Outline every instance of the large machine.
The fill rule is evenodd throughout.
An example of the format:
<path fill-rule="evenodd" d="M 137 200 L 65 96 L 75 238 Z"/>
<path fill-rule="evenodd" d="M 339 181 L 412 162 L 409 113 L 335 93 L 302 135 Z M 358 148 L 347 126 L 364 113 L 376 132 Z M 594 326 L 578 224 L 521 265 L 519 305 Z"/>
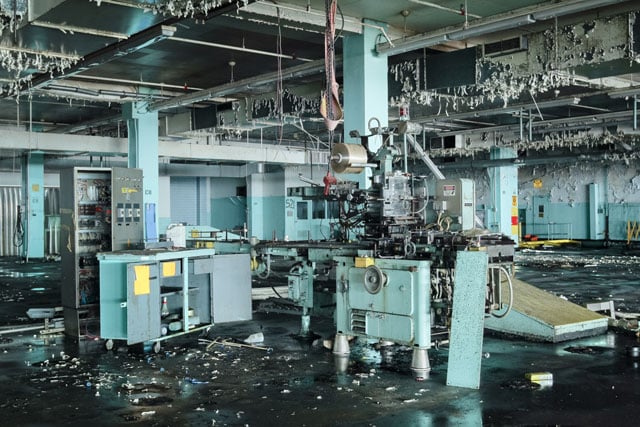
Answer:
<path fill-rule="evenodd" d="M 255 245 L 251 250 L 258 261 L 260 274 L 265 275 L 271 270 L 274 256 L 296 261 L 287 276 L 290 298 L 303 309 L 301 333 L 309 333 L 310 314 L 314 307 L 313 294 L 319 290 L 315 279 L 329 277 L 336 303 L 336 335 L 333 352 L 339 357 L 349 357 L 348 337 L 355 336 L 371 340 L 389 341 L 413 347 L 412 369 L 418 379 L 426 378 L 430 370 L 427 349 L 439 343 L 449 342 L 450 350 L 448 384 L 469 387 L 479 387 L 483 323 L 485 315 L 503 316 L 509 312 L 509 301 L 503 302 L 503 295 L 513 295 L 505 290 L 511 282 L 514 242 L 501 234 L 492 234 L 476 228 L 474 182 L 466 179 L 445 179 L 437 170 L 436 179 L 412 174 L 396 168 L 408 150 L 393 142 L 399 129 L 376 127 L 366 136 L 360 136 L 361 144 L 334 144 L 331 155 L 331 170 L 337 174 L 348 174 L 349 179 L 340 179 L 328 172 L 322 185 L 289 190 L 297 195 L 308 198 L 324 198 L 339 203 L 339 216 L 335 242 L 266 242 Z M 374 153 L 370 148 L 375 139 L 380 146 Z M 364 180 L 359 175 L 371 171 Z"/>

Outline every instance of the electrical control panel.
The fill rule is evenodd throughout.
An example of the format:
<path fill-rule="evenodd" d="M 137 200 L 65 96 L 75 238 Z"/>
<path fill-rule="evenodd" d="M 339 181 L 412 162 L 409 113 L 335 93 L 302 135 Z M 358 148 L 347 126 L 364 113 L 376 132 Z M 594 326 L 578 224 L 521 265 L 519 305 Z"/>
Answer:
<path fill-rule="evenodd" d="M 64 308 L 65 326 L 65 333 L 76 338 L 85 335 L 99 335 L 99 302 L 100 298 L 98 253 L 139 247 L 143 241 L 143 206 L 142 173 L 141 169 L 113 168 L 84 168 L 78 167 L 62 171 L 61 177 L 61 223 L 62 303 Z"/>

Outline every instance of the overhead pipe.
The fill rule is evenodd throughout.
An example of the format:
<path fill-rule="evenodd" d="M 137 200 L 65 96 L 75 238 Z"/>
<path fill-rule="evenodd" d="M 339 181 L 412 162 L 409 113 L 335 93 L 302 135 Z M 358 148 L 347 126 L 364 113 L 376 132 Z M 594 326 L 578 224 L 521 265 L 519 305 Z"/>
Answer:
<path fill-rule="evenodd" d="M 475 18 L 482 18 L 481 16 L 469 13 L 465 10 L 458 10 L 440 5 L 435 3 L 422 0 L 409 0 L 410 2 L 442 10 L 450 12 L 462 16 L 469 16 Z"/>
<path fill-rule="evenodd" d="M 122 40 L 129 38 L 127 34 L 85 27 L 74 26 L 66 24 L 56 23 L 45 21 L 36 21 L 31 21 L 30 25 L 58 30 L 64 33 L 77 33 L 117 39 Z"/>
<path fill-rule="evenodd" d="M 169 40 L 180 42 L 193 44 L 200 45 L 222 49 L 231 50 L 262 55 L 267 56 L 278 57 L 284 59 L 299 60 L 305 62 L 310 62 L 314 60 L 306 58 L 296 56 L 260 50 L 243 47 L 232 46 L 230 45 L 211 42 L 182 38 L 173 36 Z"/>

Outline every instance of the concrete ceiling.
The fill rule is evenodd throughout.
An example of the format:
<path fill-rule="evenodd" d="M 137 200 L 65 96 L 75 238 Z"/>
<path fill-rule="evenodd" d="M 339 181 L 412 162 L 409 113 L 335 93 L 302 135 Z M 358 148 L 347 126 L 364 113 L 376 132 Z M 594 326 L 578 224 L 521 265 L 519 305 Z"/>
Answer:
<path fill-rule="evenodd" d="M 275 89 L 277 71 L 292 69 L 304 71 L 284 80 L 284 88 L 316 100 L 323 77 L 324 37 L 324 0 L 186 2 L 162 0 L 0 0 L 3 29 L 0 45 L 0 83 L 4 85 L 0 105 L 0 125 L 13 129 L 120 137 L 126 136 L 126 127 L 120 120 L 122 103 L 145 100 L 156 106 L 168 129 L 168 136 L 192 138 L 195 132 L 172 132 L 172 128 L 186 114 L 191 118 L 194 110 L 223 114 L 236 108 L 232 100 L 271 95 Z M 455 75 L 441 87 L 417 86 L 402 94 L 390 78 L 392 100 L 389 118 L 395 118 L 398 102 L 404 97 L 412 103 L 412 118 L 428 128 L 430 135 L 464 133 L 467 145 L 480 145 L 487 132 L 511 126 L 511 134 L 534 134 L 524 126 L 531 120 L 531 129 L 547 121 L 609 113 L 622 114 L 624 123 L 631 124 L 633 105 L 628 96 L 609 97 L 608 92 L 634 89 L 640 79 L 635 48 L 627 39 L 627 46 L 619 49 L 617 61 L 603 57 L 568 65 L 566 69 L 551 69 L 547 60 L 543 67 L 528 56 L 532 49 L 518 49 L 495 67 L 516 69 L 526 62 L 532 75 L 551 76 L 557 86 L 535 81 L 539 90 L 523 90 L 505 97 L 490 95 L 499 86 L 520 84 L 501 69 L 501 83 L 489 69 L 475 82 L 457 81 Z M 544 45 L 551 32 L 573 40 L 575 53 L 589 52 L 591 45 L 575 45 L 576 35 L 588 38 L 593 29 L 581 30 L 584 25 L 613 16 L 629 16 L 637 7 L 634 1 L 439 0 L 338 0 L 337 26 L 341 35 L 361 31 L 363 18 L 388 24 L 377 50 L 391 53 L 390 64 L 409 64 L 427 58 L 441 58 L 443 63 L 473 47 L 475 58 L 468 66 L 472 76 L 481 75 L 483 66 L 491 68 L 480 50 L 484 44 L 499 43 L 524 34 Z M 284 138 L 287 144 L 301 145 L 326 138 L 324 128 L 317 114 L 307 114 L 282 127 L 253 122 L 234 130 L 210 127 L 198 133 L 248 141 Z M 15 149 L 1 153 L 1 157 L 10 157 Z M 338 38 L 336 54 L 341 55 L 341 42 Z M 568 34 L 562 31 L 566 26 L 576 29 Z M 560 71 L 572 77 L 562 78 Z"/>

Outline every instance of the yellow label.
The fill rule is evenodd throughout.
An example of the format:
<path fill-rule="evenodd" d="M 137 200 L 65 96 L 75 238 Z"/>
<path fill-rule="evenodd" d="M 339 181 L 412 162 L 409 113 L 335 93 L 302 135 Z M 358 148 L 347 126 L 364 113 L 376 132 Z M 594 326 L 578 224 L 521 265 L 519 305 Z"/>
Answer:
<path fill-rule="evenodd" d="M 533 182 L 533 187 L 538 189 L 541 188 L 542 188 L 542 180 L 540 179 L 535 179 Z"/>
<path fill-rule="evenodd" d="M 150 294 L 150 269 L 149 265 L 135 265 L 134 268 L 135 277 L 134 282 L 134 295 L 146 295 Z"/>
<path fill-rule="evenodd" d="M 515 195 L 513 195 L 512 198 L 512 207 L 513 207 L 517 208 L 518 204 L 518 197 Z"/>
<path fill-rule="evenodd" d="M 374 265 L 374 259 L 369 257 L 356 257 L 355 260 L 355 267 L 358 268 L 365 268 L 369 266 Z"/>
<path fill-rule="evenodd" d="M 121 188 L 121 193 L 125 194 L 136 193 L 138 192 L 138 189 L 134 188 L 124 187 Z"/>
<path fill-rule="evenodd" d="M 162 265 L 162 272 L 163 277 L 172 277 L 176 275 L 176 261 L 172 261 L 168 262 L 163 262 Z"/>
<path fill-rule="evenodd" d="M 37 192 L 41 189 L 40 188 L 39 184 L 32 184 L 32 190 L 33 192 Z"/>

